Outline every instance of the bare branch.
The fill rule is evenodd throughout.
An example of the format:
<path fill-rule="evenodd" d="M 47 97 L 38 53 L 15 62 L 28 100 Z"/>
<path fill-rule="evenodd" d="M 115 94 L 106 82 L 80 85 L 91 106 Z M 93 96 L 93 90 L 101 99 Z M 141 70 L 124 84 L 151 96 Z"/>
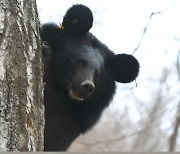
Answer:
<path fill-rule="evenodd" d="M 96 142 L 90 143 L 79 141 L 78 140 L 73 143 L 75 143 L 80 144 L 86 146 L 93 146 L 103 144 L 115 142 L 125 139 L 129 137 L 131 137 L 141 133 L 150 130 L 148 129 L 152 129 L 157 127 L 162 124 L 158 124 L 152 127 L 147 127 L 149 128 L 146 127 L 141 130 L 134 132 L 133 132 L 129 134 L 125 134 L 117 138 L 113 139 L 106 140 L 102 141 L 98 141 Z"/>
<path fill-rule="evenodd" d="M 163 13 L 163 12 L 167 11 L 171 8 L 176 4 L 177 0 L 175 0 L 173 4 L 171 4 L 173 5 L 169 7 L 162 11 L 152 12 L 146 25 L 143 31 L 142 35 L 138 44 L 136 48 L 133 50 L 132 55 L 136 54 L 135 53 L 139 48 L 146 33 L 149 26 L 151 20 L 154 15 Z"/>
<path fill-rule="evenodd" d="M 132 55 L 135 54 L 135 53 L 139 48 L 146 33 L 149 26 L 149 24 L 153 15 L 162 13 L 160 12 L 152 12 L 146 25 L 143 31 L 143 33 L 137 46 L 132 53 Z"/>
<path fill-rule="evenodd" d="M 180 82 L 180 50 L 177 57 L 177 61 L 176 66 L 179 80 Z"/>

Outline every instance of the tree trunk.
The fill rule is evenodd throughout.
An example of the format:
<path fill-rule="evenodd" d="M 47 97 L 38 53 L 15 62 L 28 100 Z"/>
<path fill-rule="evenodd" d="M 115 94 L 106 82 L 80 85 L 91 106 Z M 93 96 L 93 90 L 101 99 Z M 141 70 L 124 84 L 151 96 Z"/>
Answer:
<path fill-rule="evenodd" d="M 170 140 L 169 151 L 172 152 L 170 151 L 175 151 L 177 139 L 178 137 L 178 133 L 180 125 L 180 102 L 178 105 L 177 116 L 175 122 L 174 129 L 172 135 L 170 136 Z"/>
<path fill-rule="evenodd" d="M 43 149 L 44 116 L 43 95 L 43 71 L 41 55 L 41 49 L 39 33 L 39 22 L 37 14 L 36 1 L 34 0 L 0 0 L 0 151 L 42 151 Z"/>

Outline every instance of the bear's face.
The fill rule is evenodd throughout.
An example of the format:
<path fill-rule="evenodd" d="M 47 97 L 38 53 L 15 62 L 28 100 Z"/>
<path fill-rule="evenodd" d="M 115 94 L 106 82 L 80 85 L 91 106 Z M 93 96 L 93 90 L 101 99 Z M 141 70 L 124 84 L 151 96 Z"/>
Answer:
<path fill-rule="evenodd" d="M 98 48 L 94 48 L 88 43 L 79 38 L 80 39 L 74 38 L 67 38 L 69 39 L 64 39 L 62 40 L 63 44 L 61 51 L 57 50 L 57 55 L 56 62 L 55 62 L 57 75 L 56 76 L 58 83 L 63 84 L 65 84 L 65 87 L 68 94 L 71 99 L 74 99 L 78 101 L 82 101 L 88 99 L 93 93 L 96 88 L 97 84 L 104 75 L 105 73 L 105 60 L 104 55 L 102 55 Z M 66 66 L 66 69 L 64 69 L 64 66 Z M 62 54 L 65 53 L 67 54 Z"/>
<path fill-rule="evenodd" d="M 120 54 L 116 55 L 90 33 L 88 32 L 92 25 L 93 19 L 91 10 L 83 5 L 77 5 L 72 6 L 67 12 L 64 17 L 63 21 L 60 28 L 54 24 L 49 24 L 42 26 L 41 31 L 41 36 L 43 40 L 47 41 L 53 53 L 53 64 L 56 83 L 58 83 L 58 88 L 61 88 L 70 98 L 78 101 L 82 101 L 86 100 L 96 93 L 100 98 L 100 92 L 107 89 L 113 85 L 114 85 L 114 81 L 125 83 L 132 82 L 138 76 L 139 68 L 139 64 L 137 60 L 131 55 L 124 54 Z"/>

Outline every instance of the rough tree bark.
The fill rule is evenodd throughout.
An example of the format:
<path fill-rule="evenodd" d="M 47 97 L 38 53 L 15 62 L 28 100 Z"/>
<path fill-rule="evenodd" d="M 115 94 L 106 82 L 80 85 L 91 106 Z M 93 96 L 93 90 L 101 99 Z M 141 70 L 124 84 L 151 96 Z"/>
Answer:
<path fill-rule="evenodd" d="M 42 79 L 43 75 L 43 71 L 41 55 L 41 49 L 39 33 L 39 22 L 37 14 L 36 1 L 34 0 L 0 0 L 0 151 L 43 151 L 43 141 L 44 119 L 43 92 L 43 83 Z"/>

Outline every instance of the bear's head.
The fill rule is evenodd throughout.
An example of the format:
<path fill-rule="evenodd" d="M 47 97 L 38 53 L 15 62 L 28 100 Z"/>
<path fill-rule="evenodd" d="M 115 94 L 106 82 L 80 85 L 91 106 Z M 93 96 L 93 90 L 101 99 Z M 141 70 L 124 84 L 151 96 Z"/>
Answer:
<path fill-rule="evenodd" d="M 83 101 L 89 99 L 94 95 L 98 93 L 104 93 L 106 95 L 105 91 L 110 91 L 111 96 L 115 87 L 115 81 L 123 83 L 127 83 L 131 82 L 137 78 L 139 70 L 139 64 L 137 60 L 132 55 L 122 54 L 115 55 L 107 46 L 103 44 L 95 37 L 88 31 L 92 26 L 93 21 L 93 17 L 92 13 L 90 9 L 83 5 L 78 4 L 72 6 L 66 13 L 62 22 L 61 27 L 56 30 L 57 26 L 54 26 L 54 31 L 55 35 L 53 35 L 53 30 L 47 32 L 52 33 L 52 37 L 49 37 L 50 46 L 55 51 L 54 62 L 55 70 L 55 74 L 58 85 L 62 86 L 71 99 L 78 101 Z M 104 97 L 99 94 L 98 94 L 99 97 Z M 51 29 L 53 29 L 53 25 L 51 25 Z"/>

